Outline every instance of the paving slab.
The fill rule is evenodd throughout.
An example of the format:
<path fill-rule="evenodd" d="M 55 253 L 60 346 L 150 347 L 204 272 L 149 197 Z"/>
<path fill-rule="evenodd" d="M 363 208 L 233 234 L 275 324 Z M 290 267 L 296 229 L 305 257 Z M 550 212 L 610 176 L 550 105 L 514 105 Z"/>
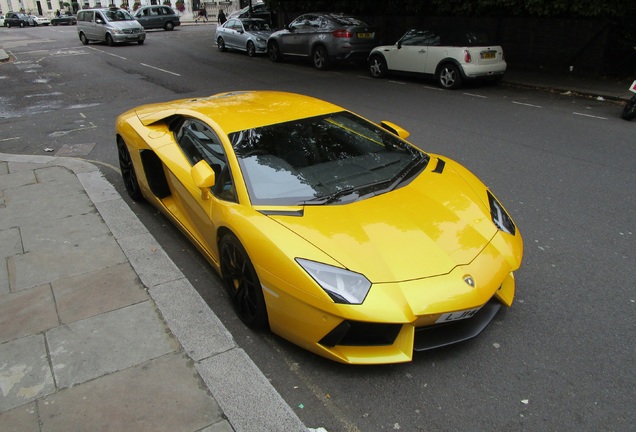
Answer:
<path fill-rule="evenodd" d="M 38 408 L 42 424 L 42 430 L 49 432 L 123 431 L 140 432 L 195 432 L 218 422 L 222 414 L 213 398 L 209 393 L 202 391 L 193 392 L 191 388 L 199 388 L 203 385 L 195 370 L 183 354 L 173 353 L 146 362 L 131 368 L 61 391 L 38 402 Z"/>
<path fill-rule="evenodd" d="M 121 264 L 64 279 L 56 280 L 51 283 L 61 324 L 66 324 L 134 304 L 149 300 L 149 296 L 130 264 L 126 262 Z"/>
<path fill-rule="evenodd" d="M 0 414 L 0 424 L 3 432 L 41 432 L 39 423 L 39 419 L 35 404 L 34 402 L 21 406 Z"/>
<path fill-rule="evenodd" d="M 0 343 L 2 343 L 25 336 L 38 333 L 55 327 L 59 325 L 55 302 L 50 284 L 46 284 L 40 286 L 10 294 L 0 295 Z"/>
<path fill-rule="evenodd" d="M 138 365 L 146 361 L 177 350 L 179 345 L 171 335 L 151 302 L 144 302 L 106 313 L 52 329 L 46 333 L 54 374 L 58 388 L 65 388 L 78 384 L 121 370 Z"/>
<path fill-rule="evenodd" d="M 9 341 L 0 345 L 0 412 L 5 412 L 55 392 L 53 377 L 47 358 L 44 337 L 40 334 Z"/>

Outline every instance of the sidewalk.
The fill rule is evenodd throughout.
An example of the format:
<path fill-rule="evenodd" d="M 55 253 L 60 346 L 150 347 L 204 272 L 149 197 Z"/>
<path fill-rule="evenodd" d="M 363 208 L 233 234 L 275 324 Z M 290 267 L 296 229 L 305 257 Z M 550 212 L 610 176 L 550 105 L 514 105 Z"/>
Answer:
<path fill-rule="evenodd" d="M 247 431 L 303 431 L 307 429 L 241 348 L 120 196 L 94 165 L 76 159 L 39 156 L 0 155 L 0 255 L 4 262 L 0 267 L 0 431 L 51 431 L 193 431 L 216 432 Z"/>

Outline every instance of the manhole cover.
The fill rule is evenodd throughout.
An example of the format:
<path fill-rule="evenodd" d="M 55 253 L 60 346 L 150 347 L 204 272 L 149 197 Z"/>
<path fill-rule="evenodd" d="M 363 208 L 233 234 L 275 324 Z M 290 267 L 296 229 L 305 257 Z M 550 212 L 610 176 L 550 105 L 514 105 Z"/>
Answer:
<path fill-rule="evenodd" d="M 70 157 L 87 156 L 91 152 L 95 145 L 95 143 L 85 143 L 87 144 L 82 144 L 64 145 L 56 152 L 55 156 L 66 157 Z"/>

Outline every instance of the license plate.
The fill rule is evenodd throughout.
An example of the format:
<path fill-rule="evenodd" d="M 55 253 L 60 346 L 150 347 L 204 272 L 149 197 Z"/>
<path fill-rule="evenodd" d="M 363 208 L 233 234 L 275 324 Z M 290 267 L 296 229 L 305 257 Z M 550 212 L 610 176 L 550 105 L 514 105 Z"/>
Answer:
<path fill-rule="evenodd" d="M 470 318 L 474 316 L 482 307 L 467 310 L 448 313 L 441 315 L 435 322 L 438 323 L 451 322 Z"/>
<path fill-rule="evenodd" d="M 492 59 L 496 58 L 496 51 L 486 51 L 480 53 L 481 57 L 481 59 Z"/>
<path fill-rule="evenodd" d="M 367 33 L 357 33 L 357 37 L 360 39 L 372 39 L 374 34 L 369 32 Z"/>

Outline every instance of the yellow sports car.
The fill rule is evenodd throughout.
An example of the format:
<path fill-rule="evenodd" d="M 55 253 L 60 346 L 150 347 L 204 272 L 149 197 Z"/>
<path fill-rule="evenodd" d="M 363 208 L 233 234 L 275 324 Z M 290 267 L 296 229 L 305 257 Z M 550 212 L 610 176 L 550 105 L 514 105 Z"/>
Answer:
<path fill-rule="evenodd" d="M 116 124 L 119 159 L 126 190 L 134 200 L 146 199 L 173 221 L 192 241 L 220 274 L 237 314 L 248 327 L 268 328 L 282 337 L 317 354 L 343 363 L 370 364 L 408 362 L 415 351 L 430 349 L 469 339 L 484 329 L 502 305 L 511 306 L 516 288 L 513 273 L 522 262 L 523 247 L 520 233 L 508 213 L 487 187 L 464 167 L 445 157 L 426 153 L 405 141 L 407 131 L 385 120 L 378 125 L 336 105 L 302 95 L 269 91 L 240 91 L 138 107 L 119 116 Z"/>

